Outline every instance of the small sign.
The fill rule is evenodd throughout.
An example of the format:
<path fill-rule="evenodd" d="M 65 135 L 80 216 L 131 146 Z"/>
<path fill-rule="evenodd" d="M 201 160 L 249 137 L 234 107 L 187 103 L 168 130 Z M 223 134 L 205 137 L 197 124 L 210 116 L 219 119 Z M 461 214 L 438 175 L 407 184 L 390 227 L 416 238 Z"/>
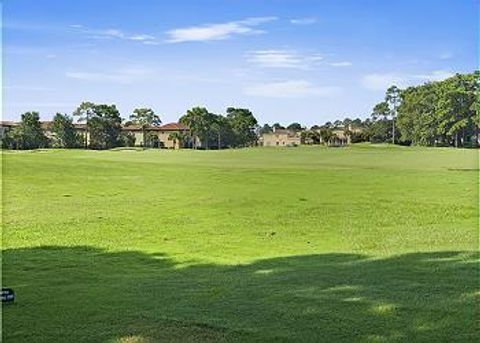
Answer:
<path fill-rule="evenodd" d="M 2 302 L 3 303 L 9 303 L 14 302 L 15 296 L 13 289 L 9 288 L 2 288 L 1 294 Z"/>

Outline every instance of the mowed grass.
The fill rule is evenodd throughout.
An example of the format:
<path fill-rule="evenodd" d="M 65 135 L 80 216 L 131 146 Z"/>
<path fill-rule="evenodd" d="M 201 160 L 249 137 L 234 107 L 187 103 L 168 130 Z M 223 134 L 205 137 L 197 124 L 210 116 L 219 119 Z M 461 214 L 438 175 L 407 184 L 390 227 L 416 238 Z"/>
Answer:
<path fill-rule="evenodd" d="M 430 149 L 361 145 L 342 149 L 311 147 L 278 149 L 268 148 L 216 151 L 69 151 L 3 152 L 3 285 L 16 289 L 17 303 L 3 307 L 3 338 L 5 342 L 240 342 L 402 342 L 406 341 L 457 342 L 477 341 L 479 335 L 478 172 L 478 150 Z"/>

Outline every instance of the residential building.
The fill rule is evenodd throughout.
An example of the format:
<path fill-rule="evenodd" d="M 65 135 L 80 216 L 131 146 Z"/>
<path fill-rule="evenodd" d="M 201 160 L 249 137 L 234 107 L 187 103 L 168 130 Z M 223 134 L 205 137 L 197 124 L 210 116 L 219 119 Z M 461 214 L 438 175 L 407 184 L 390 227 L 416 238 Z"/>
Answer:
<path fill-rule="evenodd" d="M 0 121 L 0 139 L 2 139 L 8 130 L 18 125 L 18 123 L 17 122 L 9 121 Z"/>
<path fill-rule="evenodd" d="M 261 135 L 260 141 L 260 145 L 265 146 L 296 146 L 301 144 L 301 137 L 299 132 L 295 132 L 290 130 L 282 129 L 274 129 L 274 131 L 270 133 L 265 133 Z"/>
<path fill-rule="evenodd" d="M 177 149 L 185 147 L 192 147 L 192 145 L 189 128 L 179 123 L 169 123 L 164 125 L 152 126 L 147 128 L 146 132 L 153 135 L 158 138 L 157 143 L 157 147 L 162 148 Z M 135 146 L 143 146 L 143 131 L 140 125 L 129 125 L 127 126 L 122 126 L 122 131 L 130 133 L 135 136 Z M 4 136 L 7 131 L 20 124 L 18 122 L 8 121 L 0 121 L 0 140 Z M 47 138 L 53 138 L 52 129 L 53 121 L 46 121 L 41 122 L 41 126 Z M 87 134 L 87 142 L 89 138 L 86 124 L 74 123 L 75 128 L 80 135 L 85 138 L 85 134 Z M 196 148 L 202 148 L 201 141 L 197 138 L 194 139 Z"/>
<path fill-rule="evenodd" d="M 147 135 L 152 135 L 158 138 L 158 147 L 174 149 L 178 149 L 189 145 L 189 135 L 190 131 L 189 128 L 180 123 L 167 123 L 169 124 L 148 127 L 145 131 Z M 129 125 L 123 127 L 121 131 L 129 132 L 135 136 L 135 145 L 139 146 L 143 145 L 143 133 L 144 131 L 140 125 Z M 185 138 L 182 140 L 177 139 L 175 133 Z M 196 147 L 200 147 L 198 142 Z"/>

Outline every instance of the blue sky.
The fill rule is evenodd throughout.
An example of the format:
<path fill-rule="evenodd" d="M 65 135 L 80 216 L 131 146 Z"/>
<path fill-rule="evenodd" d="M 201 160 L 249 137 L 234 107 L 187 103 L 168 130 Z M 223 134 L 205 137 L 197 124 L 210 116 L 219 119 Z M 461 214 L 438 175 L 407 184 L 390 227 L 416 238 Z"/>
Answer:
<path fill-rule="evenodd" d="M 309 125 L 345 117 L 367 117 L 374 104 L 382 99 L 386 87 L 394 82 L 401 87 L 444 78 L 456 72 L 470 72 L 477 68 L 477 23 L 478 7 L 475 0 L 405 0 L 401 1 L 373 0 L 267 0 L 195 0 L 155 1 L 85 0 L 81 1 L 3 0 L 3 120 L 17 120 L 22 112 L 33 110 L 39 111 L 43 120 L 49 119 L 57 112 L 71 113 L 81 101 L 116 103 L 125 118 L 137 107 L 152 107 L 165 122 L 174 121 L 191 106 L 205 106 L 214 113 L 223 113 L 228 106 L 249 107 L 261 122 L 280 122 L 285 124 L 296 121 Z"/>

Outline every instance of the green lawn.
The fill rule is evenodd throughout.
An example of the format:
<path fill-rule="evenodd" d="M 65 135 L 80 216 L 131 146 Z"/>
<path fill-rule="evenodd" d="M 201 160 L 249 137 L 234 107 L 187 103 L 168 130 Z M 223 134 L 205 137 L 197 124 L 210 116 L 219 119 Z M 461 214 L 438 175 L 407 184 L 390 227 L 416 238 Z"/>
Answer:
<path fill-rule="evenodd" d="M 349 148 L 275 148 L 216 151 L 51 151 L 3 152 L 3 285 L 16 289 L 17 303 L 3 307 L 3 337 L 5 342 L 120 342 L 124 343 L 209 341 L 280 342 L 473 342 L 479 337 L 478 154 L 477 150 L 427 149 L 361 145 Z"/>

